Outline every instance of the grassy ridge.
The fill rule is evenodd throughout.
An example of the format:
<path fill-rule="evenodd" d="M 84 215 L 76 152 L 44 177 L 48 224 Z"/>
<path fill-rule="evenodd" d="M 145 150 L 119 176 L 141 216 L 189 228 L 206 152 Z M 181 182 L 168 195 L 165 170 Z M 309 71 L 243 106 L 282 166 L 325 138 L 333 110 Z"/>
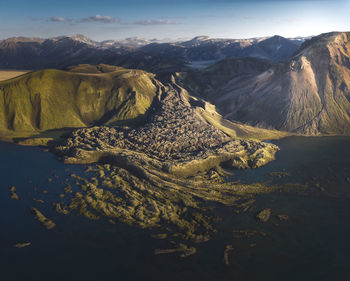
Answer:
<path fill-rule="evenodd" d="M 157 87 L 152 75 L 142 71 L 128 70 L 116 67 L 111 73 L 82 73 L 54 70 L 43 70 L 34 72 L 6 81 L 0 82 L 0 136 L 22 135 L 26 136 L 35 134 L 43 131 L 63 128 L 82 127 L 98 124 L 112 124 L 119 121 L 131 121 L 142 117 L 150 106 L 157 92 Z"/>
<path fill-rule="evenodd" d="M 29 71 L 23 70 L 0 70 L 0 81 L 4 81 L 24 74 L 28 72 Z"/>

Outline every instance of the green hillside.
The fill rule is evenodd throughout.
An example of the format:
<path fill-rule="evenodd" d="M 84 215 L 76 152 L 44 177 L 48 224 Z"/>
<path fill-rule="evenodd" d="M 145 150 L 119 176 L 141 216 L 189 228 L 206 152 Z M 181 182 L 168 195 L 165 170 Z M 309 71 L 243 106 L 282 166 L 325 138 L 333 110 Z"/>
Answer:
<path fill-rule="evenodd" d="M 145 72 L 114 67 L 101 66 L 100 69 L 109 69 L 103 72 L 91 71 L 87 67 L 79 66 L 71 71 L 49 70 L 36 71 L 7 81 L 0 82 L 0 137 L 23 136 L 30 136 L 44 131 L 65 128 L 81 127 L 104 124 L 113 124 L 123 121 L 134 122 L 142 119 L 151 105 L 156 94 L 159 83 L 154 79 L 153 75 Z"/>

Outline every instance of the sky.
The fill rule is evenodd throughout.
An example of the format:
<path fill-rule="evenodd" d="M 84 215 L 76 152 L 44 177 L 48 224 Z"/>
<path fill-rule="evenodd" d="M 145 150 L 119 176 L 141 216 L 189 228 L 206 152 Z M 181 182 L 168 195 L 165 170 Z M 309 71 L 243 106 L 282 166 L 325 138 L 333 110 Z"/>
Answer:
<path fill-rule="evenodd" d="M 203 35 L 218 38 L 247 38 L 280 35 L 286 37 L 309 36 L 332 31 L 350 31 L 350 0 L 214 0 L 128 0 L 124 1 L 116 0 L 0 0 L 0 39 L 17 36 L 36 37 L 45 38 L 66 35 L 82 34 L 97 41 L 122 39 L 132 37 L 136 37 L 148 39 L 187 39 Z"/>

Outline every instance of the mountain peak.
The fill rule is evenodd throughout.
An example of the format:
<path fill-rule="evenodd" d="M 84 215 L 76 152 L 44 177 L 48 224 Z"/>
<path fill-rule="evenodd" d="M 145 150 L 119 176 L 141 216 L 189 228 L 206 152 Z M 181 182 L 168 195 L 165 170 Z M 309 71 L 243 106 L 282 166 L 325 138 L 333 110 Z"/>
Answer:
<path fill-rule="evenodd" d="M 27 37 L 20 36 L 16 37 L 11 37 L 4 40 L 4 41 L 9 42 L 17 43 L 18 42 L 40 42 L 44 41 L 44 39 L 32 37 Z"/>
<path fill-rule="evenodd" d="M 288 41 L 288 39 L 282 36 L 279 35 L 275 35 L 271 37 L 266 39 L 266 40 L 263 41 L 267 42 L 283 42 Z"/>
<path fill-rule="evenodd" d="M 79 42 L 88 44 L 92 45 L 96 45 L 96 42 L 85 36 L 81 34 L 74 34 L 76 35 L 67 36 L 70 38 L 76 41 L 80 41 Z"/>
<path fill-rule="evenodd" d="M 330 44 L 343 44 L 348 42 L 350 38 L 350 32 L 330 32 L 328 33 L 323 33 L 317 36 L 315 36 L 310 39 L 305 41 L 301 46 L 298 53 L 296 54 L 298 55 L 305 52 L 306 50 L 317 48 L 322 48 L 329 47 Z"/>
<path fill-rule="evenodd" d="M 285 37 L 279 35 L 275 35 L 270 38 L 279 39 L 285 39 Z"/>

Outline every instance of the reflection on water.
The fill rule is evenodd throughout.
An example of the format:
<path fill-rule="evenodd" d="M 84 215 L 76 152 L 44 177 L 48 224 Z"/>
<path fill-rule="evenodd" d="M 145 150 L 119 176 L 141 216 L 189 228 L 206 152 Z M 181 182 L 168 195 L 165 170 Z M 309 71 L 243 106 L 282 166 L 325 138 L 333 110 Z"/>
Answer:
<path fill-rule="evenodd" d="M 254 208 L 245 214 L 236 215 L 230 207 L 218 207 L 217 213 L 224 219 L 218 224 L 218 233 L 211 241 L 197 245 L 197 254 L 182 260 L 178 255 L 153 255 L 153 249 L 170 247 L 166 241 L 151 239 L 148 231 L 120 224 L 112 225 L 107 220 L 91 221 L 75 216 L 66 216 L 56 213 L 48 202 L 55 202 L 65 185 L 65 181 L 71 173 L 82 174 L 85 167 L 65 165 L 57 160 L 55 156 L 38 148 L 22 147 L 4 143 L 0 144 L 1 161 L 0 166 L 1 185 L 0 192 L 1 211 L 0 216 L 0 248 L 1 280 L 25 281 L 30 280 L 176 280 L 315 280 L 347 280 L 350 273 L 348 262 L 350 254 L 350 206 L 349 202 L 350 184 L 347 180 L 350 176 L 350 138 L 344 137 L 291 137 L 277 142 L 281 149 L 275 161 L 260 169 L 243 171 L 236 171 L 232 180 L 239 179 L 244 182 L 251 182 L 271 180 L 275 183 L 298 182 L 324 191 L 320 193 L 298 194 L 292 193 L 276 193 L 258 197 Z M 28 206 L 37 206 L 50 218 L 58 225 L 52 230 L 48 231 L 32 218 L 28 210 Z M 257 222 L 253 214 L 264 208 L 272 208 L 272 217 L 268 223 Z M 244 239 L 237 238 L 233 231 L 238 229 L 254 229 L 260 232 Z M 12 184 L 16 186 L 20 201 L 9 200 L 9 188 Z M 223 263 L 223 253 L 227 245 L 231 245 L 233 249 L 229 254 L 229 266 Z M 32 243 L 30 247 L 19 249 L 13 247 L 14 244 L 28 241 Z M 281 222 L 275 215 L 286 214 L 290 217 L 287 222 Z M 290 175 L 283 177 L 271 176 L 271 173 L 282 171 Z M 45 200 L 45 204 L 33 202 L 32 198 Z"/>

